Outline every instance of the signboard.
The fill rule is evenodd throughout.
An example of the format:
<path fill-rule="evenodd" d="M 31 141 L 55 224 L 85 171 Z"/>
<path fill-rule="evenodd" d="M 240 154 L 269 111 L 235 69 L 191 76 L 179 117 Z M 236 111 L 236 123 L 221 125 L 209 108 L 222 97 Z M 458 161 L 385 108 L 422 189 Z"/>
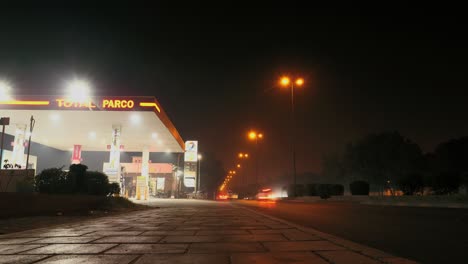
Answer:
<path fill-rule="evenodd" d="M 72 158 L 71 160 L 72 164 L 80 164 L 82 159 L 81 158 L 81 145 L 77 145 L 75 144 L 73 149 Z"/>
<path fill-rule="evenodd" d="M 159 177 L 157 178 L 156 179 L 156 190 L 164 191 L 165 187 L 165 178 L 163 177 Z"/>
<path fill-rule="evenodd" d="M 147 180 L 145 176 L 137 176 L 136 189 L 136 199 L 141 200 L 145 199 L 145 198 L 147 194 Z"/>
<path fill-rule="evenodd" d="M 198 160 L 198 141 L 186 141 L 185 145 L 184 164 L 184 185 L 187 187 L 196 187 L 197 164 Z"/>
<path fill-rule="evenodd" d="M 184 161 L 187 162 L 196 162 L 198 158 L 198 142 L 196 141 L 186 141 L 185 146 L 185 150 Z"/>
<path fill-rule="evenodd" d="M 198 163 L 192 162 L 185 162 L 184 165 L 184 185 L 187 187 L 194 187 L 196 186 L 197 164 Z"/>
<path fill-rule="evenodd" d="M 106 111 L 132 111 L 136 110 L 141 111 L 154 111 L 161 113 L 160 107 L 153 97 L 90 97 L 86 100 L 82 101 L 75 101 L 71 99 L 63 97 L 47 97 L 38 96 L 34 97 L 29 97 L 25 100 L 17 99 L 19 100 L 0 101 L 1 108 L 24 109 L 36 109 L 59 110 L 71 110 Z"/>

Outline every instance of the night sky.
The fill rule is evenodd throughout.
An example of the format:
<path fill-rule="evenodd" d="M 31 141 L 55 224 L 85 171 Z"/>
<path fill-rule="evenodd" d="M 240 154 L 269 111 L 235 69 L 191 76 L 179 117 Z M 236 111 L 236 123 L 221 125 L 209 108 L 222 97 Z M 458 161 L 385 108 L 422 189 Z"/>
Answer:
<path fill-rule="evenodd" d="M 290 172 L 290 93 L 277 85 L 278 78 L 284 73 L 304 77 L 307 85 L 296 90 L 298 172 L 319 171 L 321 155 L 342 149 L 345 144 L 372 132 L 397 130 L 422 146 L 424 151 L 431 151 L 438 142 L 468 134 L 467 95 L 467 49 L 466 22 L 458 8 L 394 7 L 376 7 L 372 9 L 325 9 L 303 6 L 266 6 L 257 9 L 230 5 L 166 8 L 158 7 L 30 8 L 0 8 L 0 77 L 10 80 L 18 94 L 57 94 L 62 92 L 63 81 L 76 75 L 87 78 L 93 83 L 96 95 L 151 95 L 158 99 L 185 140 L 199 140 L 201 152 L 213 152 L 223 163 L 226 169 L 232 168 L 238 151 L 253 151 L 253 144 L 245 138 L 250 128 L 264 131 L 265 137 L 260 146 L 261 172 L 272 177 Z"/>

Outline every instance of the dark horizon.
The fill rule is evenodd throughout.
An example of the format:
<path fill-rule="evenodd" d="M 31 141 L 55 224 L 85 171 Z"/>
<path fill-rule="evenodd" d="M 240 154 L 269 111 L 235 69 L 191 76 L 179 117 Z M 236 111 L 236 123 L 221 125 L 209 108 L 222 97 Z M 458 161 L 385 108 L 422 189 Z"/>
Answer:
<path fill-rule="evenodd" d="M 290 173 L 289 112 L 289 93 L 279 88 L 277 81 L 282 74 L 294 74 L 305 78 L 307 84 L 296 92 L 297 144 L 298 173 L 309 171 L 318 172 L 322 155 L 342 149 L 346 144 L 368 134 L 389 130 L 396 130 L 420 145 L 425 152 L 430 152 L 441 142 L 468 135 L 466 116 L 466 40 L 462 34 L 465 24 L 459 11 L 448 9 L 439 10 L 424 8 L 360 10 L 320 9 L 297 6 L 291 7 L 234 10 L 229 8 L 181 10 L 138 8 L 74 9 L 53 8 L 1 9 L 0 28 L 4 33 L 0 38 L 0 77 L 11 81 L 17 94 L 60 94 L 62 81 L 75 75 L 89 79 L 95 88 L 96 94 L 117 95 L 151 95 L 158 99 L 185 140 L 200 140 L 200 152 L 214 152 L 227 170 L 232 169 L 236 161 L 236 154 L 241 151 L 253 151 L 253 144 L 246 139 L 249 128 L 264 131 L 265 138 L 261 145 L 261 166 L 265 174 L 276 176 Z"/>

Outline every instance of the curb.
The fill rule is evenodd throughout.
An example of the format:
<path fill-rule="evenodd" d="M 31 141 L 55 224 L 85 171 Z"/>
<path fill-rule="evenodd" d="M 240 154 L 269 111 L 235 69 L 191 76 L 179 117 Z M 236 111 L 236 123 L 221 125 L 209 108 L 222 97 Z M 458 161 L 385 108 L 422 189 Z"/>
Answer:
<path fill-rule="evenodd" d="M 367 205 L 372 205 L 393 206 L 414 207 L 439 208 L 447 208 L 464 209 L 468 209 L 468 204 L 441 204 L 421 203 L 417 203 L 397 202 L 384 202 L 366 201 L 362 201 L 364 202 L 360 202 L 360 204 Z"/>
<path fill-rule="evenodd" d="M 363 255 L 378 261 L 382 263 L 395 263 L 414 264 L 418 263 L 418 262 L 404 258 L 394 256 L 390 254 L 377 249 L 373 248 L 357 243 L 348 240 L 326 233 L 319 231 L 315 229 L 306 227 L 266 214 L 259 212 L 241 205 L 236 205 L 232 204 L 230 205 L 236 208 L 242 209 L 251 213 L 265 217 L 270 219 L 293 227 L 299 230 L 308 234 L 313 235 L 328 241 L 334 244 L 345 248 L 350 251 Z"/>

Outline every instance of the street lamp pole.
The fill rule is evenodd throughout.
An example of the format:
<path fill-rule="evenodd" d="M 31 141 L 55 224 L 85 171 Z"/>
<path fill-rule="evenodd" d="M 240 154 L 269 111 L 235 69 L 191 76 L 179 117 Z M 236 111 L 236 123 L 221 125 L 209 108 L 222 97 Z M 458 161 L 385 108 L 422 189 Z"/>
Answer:
<path fill-rule="evenodd" d="M 293 180 L 294 178 L 293 185 L 294 183 L 293 192 L 293 197 L 296 197 L 296 186 L 297 182 L 296 171 L 296 160 L 295 141 L 295 128 L 296 124 L 295 120 L 294 101 L 294 82 L 291 82 L 291 110 L 292 126 L 291 130 L 292 130 L 292 152 L 293 172 Z"/>
<path fill-rule="evenodd" d="M 281 78 L 280 83 L 283 87 L 290 87 L 291 91 L 291 121 L 292 125 L 291 130 L 291 140 L 293 173 L 293 192 L 291 196 L 296 197 L 297 193 L 296 186 L 297 182 L 296 163 L 295 137 L 296 123 L 295 116 L 294 93 L 295 87 L 295 83 L 297 88 L 297 86 L 302 86 L 304 83 L 304 79 L 300 78 L 298 78 L 294 81 L 290 80 L 290 78 L 286 76 L 285 76 Z"/>

